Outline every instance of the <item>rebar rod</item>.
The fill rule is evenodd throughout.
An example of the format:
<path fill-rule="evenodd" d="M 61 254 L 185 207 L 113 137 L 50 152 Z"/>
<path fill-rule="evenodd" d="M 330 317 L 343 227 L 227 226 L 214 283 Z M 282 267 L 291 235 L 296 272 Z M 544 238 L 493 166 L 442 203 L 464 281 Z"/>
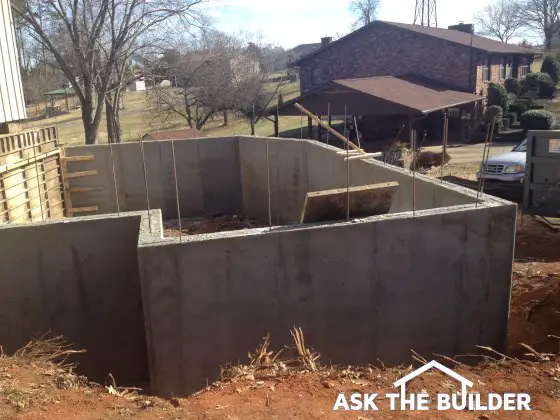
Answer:
<path fill-rule="evenodd" d="M 120 208 L 117 181 L 115 168 L 113 151 L 112 142 L 109 142 L 110 152 L 110 156 L 112 168 L 113 181 L 114 185 L 115 196 L 117 209 L 118 214 L 120 215 Z"/>
<path fill-rule="evenodd" d="M 173 167 L 174 175 L 175 189 L 176 197 L 177 211 L 178 215 L 179 231 L 180 242 L 182 242 L 182 224 L 180 206 L 180 202 L 178 188 L 178 183 L 176 167 L 176 160 L 175 155 L 174 140 L 171 140 L 172 156 Z M 150 218 L 150 222 L 151 224 L 151 220 Z"/>
<path fill-rule="evenodd" d="M 143 141 L 142 137 L 140 137 L 140 147 L 141 159 L 143 167 L 143 173 L 145 188 L 146 195 L 146 199 L 148 215 L 148 219 L 150 220 L 149 227 L 150 233 L 152 233 L 151 218 L 151 212 L 149 196 L 149 192 L 147 172 L 145 160 L 145 155 Z"/>
<path fill-rule="evenodd" d="M 269 149 L 269 143 L 270 142 L 266 141 L 266 151 L 267 173 L 267 181 L 268 203 L 268 208 L 269 228 L 270 232 L 272 229 L 272 220 L 271 199 L 271 195 L 270 174 L 270 170 Z"/>

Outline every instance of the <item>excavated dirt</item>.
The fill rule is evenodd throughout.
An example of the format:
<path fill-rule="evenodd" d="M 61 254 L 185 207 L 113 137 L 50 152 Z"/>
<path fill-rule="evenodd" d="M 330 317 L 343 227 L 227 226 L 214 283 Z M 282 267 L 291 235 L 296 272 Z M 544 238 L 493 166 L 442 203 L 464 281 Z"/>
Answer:
<path fill-rule="evenodd" d="M 181 219 L 181 230 L 179 227 L 179 220 L 171 220 L 164 222 L 164 237 L 177 237 L 181 234 L 186 235 L 192 235 L 213 233 L 257 228 L 269 226 L 267 224 L 254 219 L 247 218 L 241 215 L 221 215 L 211 215 L 204 217 L 197 218 Z"/>

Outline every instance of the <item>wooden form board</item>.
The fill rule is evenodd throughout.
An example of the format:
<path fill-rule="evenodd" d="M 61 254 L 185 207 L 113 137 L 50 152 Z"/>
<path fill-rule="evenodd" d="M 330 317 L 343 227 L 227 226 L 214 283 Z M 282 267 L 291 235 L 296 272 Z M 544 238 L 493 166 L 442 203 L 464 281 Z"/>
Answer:
<path fill-rule="evenodd" d="M 71 180 L 74 179 L 98 175 L 100 171 L 96 170 L 91 170 L 72 172 L 68 171 L 68 164 L 75 162 L 86 162 L 95 161 L 95 155 L 77 156 L 66 156 L 64 149 L 61 158 L 61 173 L 63 182 L 62 182 L 65 198 L 66 217 L 72 217 L 78 213 L 86 213 L 97 212 L 100 208 L 97 206 L 81 207 L 74 207 L 72 201 L 72 194 L 81 194 L 98 191 L 102 188 L 96 187 L 72 187 Z"/>
<path fill-rule="evenodd" d="M 560 218 L 547 217 L 535 216 L 535 219 L 540 222 L 546 225 L 552 229 L 554 229 L 560 231 Z"/>
<path fill-rule="evenodd" d="M 398 182 L 390 182 L 377 184 L 321 191 L 311 192 L 307 193 L 305 200 L 300 222 L 303 223 L 313 223 L 342 220 L 346 220 L 347 216 L 348 200 L 348 195 L 350 195 L 350 218 L 360 218 L 383 214 L 387 214 L 391 207 L 394 196 L 399 186 Z"/>

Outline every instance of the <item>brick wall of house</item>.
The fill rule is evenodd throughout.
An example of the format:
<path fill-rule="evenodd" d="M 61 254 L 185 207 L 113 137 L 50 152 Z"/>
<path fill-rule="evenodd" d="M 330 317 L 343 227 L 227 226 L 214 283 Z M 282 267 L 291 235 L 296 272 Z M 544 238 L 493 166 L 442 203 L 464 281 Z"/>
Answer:
<path fill-rule="evenodd" d="M 477 55 L 476 93 L 485 95 L 487 90 L 488 83 L 491 81 L 497 83 L 502 83 L 506 80 L 500 76 L 502 76 L 500 69 L 502 62 L 502 58 L 505 58 L 506 72 L 506 79 L 508 75 L 519 79 L 523 78 L 517 69 L 521 66 L 530 66 L 532 63 L 529 58 L 521 56 L 514 57 L 495 54 L 490 54 L 490 73 L 491 77 L 489 81 L 485 81 L 483 78 L 484 54 Z"/>
<path fill-rule="evenodd" d="M 455 44 L 441 39 L 424 36 L 412 32 L 381 24 L 376 24 L 364 30 L 342 43 L 333 45 L 326 52 L 313 56 L 300 65 L 301 93 L 328 81 L 341 78 L 384 76 L 412 73 L 445 83 L 460 90 L 468 91 L 473 89 L 469 68 L 471 61 L 470 48 Z M 313 83 L 312 79 L 313 69 L 320 69 L 320 83 Z"/>

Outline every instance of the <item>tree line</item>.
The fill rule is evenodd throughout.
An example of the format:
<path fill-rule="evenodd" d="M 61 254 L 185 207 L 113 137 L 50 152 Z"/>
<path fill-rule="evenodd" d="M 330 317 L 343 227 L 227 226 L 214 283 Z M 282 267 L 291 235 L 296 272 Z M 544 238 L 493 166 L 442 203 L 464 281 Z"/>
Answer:
<path fill-rule="evenodd" d="M 525 38 L 533 36 L 543 40 L 546 49 L 551 49 L 553 37 L 560 32 L 560 0 L 496 0 L 476 14 L 474 20 L 479 34 L 498 39 L 504 42 L 509 42 L 517 38 Z"/>
<path fill-rule="evenodd" d="M 151 58 L 143 73 L 154 80 L 173 75 L 173 83 L 167 91 L 159 87 L 151 99 L 155 102 L 166 105 L 166 111 L 184 113 L 187 124 L 201 128 L 212 115 L 232 109 L 248 114 L 262 116 L 263 110 L 277 90 L 266 85 L 267 77 L 279 67 L 283 50 L 271 46 L 248 42 L 211 30 L 209 20 L 202 11 L 201 0 L 10 0 L 14 17 L 22 77 L 27 100 L 38 101 L 47 87 L 70 85 L 79 101 L 86 144 L 96 144 L 99 139 L 99 127 L 105 114 L 109 142 L 121 142 L 120 110 L 125 89 L 141 75 L 131 68 L 131 58 L 138 53 Z M 182 107 L 177 106 L 180 99 Z"/>

